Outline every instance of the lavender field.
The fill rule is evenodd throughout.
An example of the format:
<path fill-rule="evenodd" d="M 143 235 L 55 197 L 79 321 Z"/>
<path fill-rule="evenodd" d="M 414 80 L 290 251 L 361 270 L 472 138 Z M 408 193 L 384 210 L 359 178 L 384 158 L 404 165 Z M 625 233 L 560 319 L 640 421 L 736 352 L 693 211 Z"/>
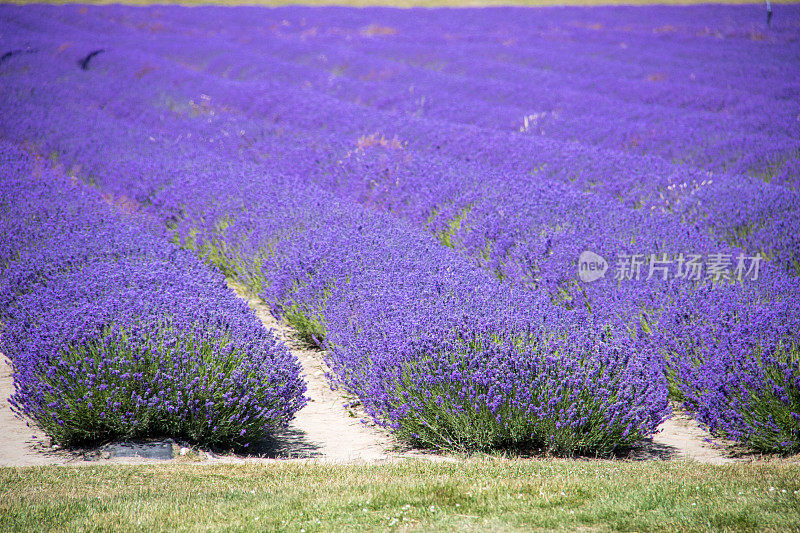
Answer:
<path fill-rule="evenodd" d="M 306 402 L 297 360 L 224 284 L 225 275 L 246 286 L 311 344 L 325 350 L 331 381 L 358 398 L 369 417 L 411 446 L 461 451 L 522 450 L 560 455 L 617 453 L 650 437 L 678 404 L 711 432 L 757 452 L 800 453 L 800 6 L 779 5 L 768 28 L 762 6 L 624 7 L 458 10 L 307 8 L 0 6 L 0 350 L 14 366 L 16 412 L 34 420 L 54 441 L 68 445 L 114 438 L 177 436 L 206 444 L 247 445 L 286 425 Z"/>

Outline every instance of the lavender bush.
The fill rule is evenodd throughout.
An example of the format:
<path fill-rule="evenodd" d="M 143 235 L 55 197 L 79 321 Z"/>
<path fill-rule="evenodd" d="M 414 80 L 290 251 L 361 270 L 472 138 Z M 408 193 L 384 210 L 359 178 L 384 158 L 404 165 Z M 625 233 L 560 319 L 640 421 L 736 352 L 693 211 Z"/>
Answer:
<path fill-rule="evenodd" d="M 755 314 L 747 299 L 760 297 L 747 289 L 733 290 L 729 287 L 715 299 L 699 303 L 690 312 L 674 313 L 675 321 L 670 330 L 684 332 L 680 337 L 661 338 L 660 342 L 668 355 L 676 387 L 686 407 L 714 433 L 741 442 L 758 451 L 786 453 L 798 453 L 800 440 L 800 356 L 797 343 L 798 319 L 797 302 L 778 294 L 774 295 L 769 311 Z M 717 306 L 724 297 L 725 303 L 721 313 Z M 716 320 L 708 320 L 708 316 L 715 316 Z"/>
<path fill-rule="evenodd" d="M 463 450 L 476 449 L 489 450 L 506 447 L 560 454 L 587 453 L 607 453 L 630 447 L 652 432 L 665 417 L 664 403 L 666 396 L 658 363 L 641 357 L 633 345 L 614 346 L 606 340 L 580 340 L 579 344 L 543 340 L 539 337 L 502 339 L 493 331 L 482 335 L 408 348 L 413 350 L 398 367 L 387 398 L 387 416 L 401 437 L 417 444 Z"/>
<path fill-rule="evenodd" d="M 205 444 L 246 445 L 285 425 L 304 404 L 305 386 L 299 376 L 299 363 L 265 330 L 246 306 L 229 292 L 221 279 L 189 254 L 159 242 L 156 235 L 135 227 L 114 212 L 98 195 L 50 170 L 36 177 L 38 163 L 12 147 L 3 144 L 4 159 L 12 154 L 15 166 L 3 165 L 1 206 L 10 217 L 2 222 L 15 227 L 2 264 L 3 328 L 0 350 L 10 358 L 14 370 L 15 393 L 10 400 L 16 412 L 34 419 L 55 443 L 70 445 L 115 438 L 166 436 L 181 437 Z"/>
<path fill-rule="evenodd" d="M 798 453 L 800 436 L 800 351 L 795 341 L 765 347 L 752 347 L 744 355 L 738 349 L 727 353 L 718 349 L 709 352 L 701 351 L 690 355 L 677 364 L 686 406 L 714 433 L 740 442 L 757 451 L 787 453 Z M 710 376 L 726 376 L 722 379 L 712 380 Z"/>
<path fill-rule="evenodd" d="M 416 443 L 464 449 L 524 445 L 562 453 L 608 451 L 650 434 L 667 413 L 667 385 L 713 431 L 765 449 L 791 450 L 796 444 L 796 383 L 791 373 L 798 318 L 798 159 L 797 8 L 781 5 L 769 30 L 755 6 L 417 11 L 286 8 L 91 8 L 3 7 L 3 26 L 9 49 L 28 50 L 1 63 L 0 106 L 5 112 L 0 134 L 40 153 L 122 205 L 161 222 L 174 240 L 244 283 L 302 331 L 309 342 L 327 347 L 336 380 L 359 396 L 374 418 Z M 643 268 L 640 280 L 613 275 L 625 254 L 676 261 L 691 255 L 762 258 L 760 276 L 741 280 L 732 275 L 660 278 Z M 590 283 L 579 280 L 576 261 L 588 249 L 609 260 L 607 276 Z M 15 289 L 49 270 L 15 268 Z M 77 63 L 101 49 L 83 69 Z"/>

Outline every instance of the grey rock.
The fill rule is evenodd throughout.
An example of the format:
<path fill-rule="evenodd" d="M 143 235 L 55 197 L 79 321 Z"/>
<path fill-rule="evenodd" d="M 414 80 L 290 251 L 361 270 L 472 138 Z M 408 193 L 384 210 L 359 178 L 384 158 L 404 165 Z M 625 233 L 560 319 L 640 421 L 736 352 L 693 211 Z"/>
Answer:
<path fill-rule="evenodd" d="M 173 459 L 173 448 L 171 442 L 161 441 L 155 442 L 124 442 L 112 443 L 104 446 L 104 452 L 108 453 L 110 457 L 120 458 L 124 457 L 128 458 L 137 457 L 148 459 L 167 460 Z"/>

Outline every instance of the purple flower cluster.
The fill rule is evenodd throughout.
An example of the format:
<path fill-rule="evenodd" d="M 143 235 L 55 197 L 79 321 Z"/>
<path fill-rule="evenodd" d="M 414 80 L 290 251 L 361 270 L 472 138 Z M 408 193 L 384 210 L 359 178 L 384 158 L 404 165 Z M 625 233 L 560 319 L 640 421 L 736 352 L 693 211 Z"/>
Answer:
<path fill-rule="evenodd" d="M 768 305 L 753 305 L 753 300 L 765 299 L 765 292 L 726 286 L 712 291 L 706 287 L 690 305 L 676 304 L 674 311 L 668 314 L 671 322 L 663 325 L 656 339 L 667 356 L 676 395 L 690 411 L 714 433 L 741 442 L 758 451 L 793 453 L 800 451 L 800 346 L 797 341 L 798 319 L 797 301 L 791 297 L 791 287 L 779 287 L 769 296 Z"/>
<path fill-rule="evenodd" d="M 523 444 L 565 453 L 609 450 L 651 433 L 666 415 L 667 385 L 710 429 L 767 450 L 789 450 L 797 446 L 798 415 L 796 352 L 800 297 L 795 284 L 800 258 L 800 145 L 797 8 L 781 5 L 770 30 L 755 7 L 440 10 L 418 11 L 287 8 L 58 8 L 40 6 L 0 10 L 8 49 L 27 50 L 1 63 L 0 134 L 53 158 L 81 180 L 163 222 L 177 241 L 246 284 L 313 342 L 328 347 L 336 379 L 357 394 L 375 419 L 416 443 L 467 449 Z M 576 262 L 586 249 L 604 257 L 757 254 L 765 259 L 758 279 L 660 279 L 579 281 Z M 98 49 L 85 69 L 77 65 Z"/>
<path fill-rule="evenodd" d="M 0 145 L 0 199 L 3 254 L 0 261 L 2 335 L 0 349 L 12 362 L 16 389 L 11 401 L 16 411 L 35 420 L 56 443 L 71 444 L 120 437 L 176 436 L 207 444 L 245 445 L 286 424 L 304 404 L 305 385 L 299 376 L 299 363 L 260 323 L 244 303 L 234 297 L 219 276 L 191 255 L 159 239 L 142 216 L 121 214 L 95 192 L 9 144 Z"/>
<path fill-rule="evenodd" d="M 312 217 L 327 217 L 275 245 L 272 256 L 261 263 L 259 276 L 270 281 L 260 295 L 301 328 L 313 322 L 309 333 L 330 350 L 329 363 L 339 382 L 359 397 L 369 413 L 401 438 L 415 444 L 465 450 L 516 446 L 547 450 L 553 453 L 604 453 L 632 444 L 651 433 L 669 413 L 663 359 L 624 331 L 596 328 L 590 316 L 553 306 L 548 297 L 496 281 L 492 275 L 463 260 L 462 256 L 389 217 L 363 211 L 344 213 L 318 206 Z"/>

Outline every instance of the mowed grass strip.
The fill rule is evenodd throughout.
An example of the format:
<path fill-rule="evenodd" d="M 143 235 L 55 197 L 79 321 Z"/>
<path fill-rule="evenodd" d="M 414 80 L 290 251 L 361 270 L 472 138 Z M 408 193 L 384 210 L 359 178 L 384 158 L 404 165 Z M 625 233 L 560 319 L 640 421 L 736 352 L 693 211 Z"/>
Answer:
<path fill-rule="evenodd" d="M 315 463 L 282 463 L 203 466 L 188 464 L 128 466 L 4 468 L 0 470 L 0 530 L 98 530 L 141 531 L 202 529 L 320 531 L 406 530 L 433 531 L 472 530 L 510 531 L 531 529 L 652 531 L 741 530 L 791 531 L 800 528 L 800 465 L 793 461 L 716 466 L 685 462 L 642 462 L 523 459 L 470 459 L 451 463 L 412 461 L 374 465 L 335 465 Z"/>

